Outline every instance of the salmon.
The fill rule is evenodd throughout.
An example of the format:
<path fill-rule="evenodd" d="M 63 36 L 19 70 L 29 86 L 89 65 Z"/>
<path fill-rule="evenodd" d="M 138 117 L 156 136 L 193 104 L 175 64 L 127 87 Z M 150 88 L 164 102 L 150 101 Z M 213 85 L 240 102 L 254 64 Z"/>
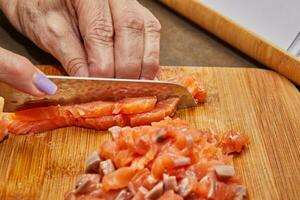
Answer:
<path fill-rule="evenodd" d="M 156 97 L 138 97 L 136 98 L 126 98 L 116 102 L 112 102 L 98 101 L 74 105 L 64 106 L 59 106 L 61 105 L 36 108 L 33 108 L 12 113 L 6 113 L 0 123 L 1 130 L 0 135 L 0 141 L 7 135 L 7 131 L 12 134 L 22 135 L 27 134 L 32 134 L 70 126 L 75 126 L 103 131 L 104 131 L 114 126 L 124 127 L 125 126 L 134 126 L 149 125 L 153 122 L 158 122 L 169 116 L 173 116 L 176 111 L 176 107 L 179 101 L 179 98 L 171 98 L 158 102 Z M 206 90 L 202 83 L 197 81 L 192 75 L 175 79 L 173 81 L 187 88 L 197 102 L 204 102 L 206 95 Z M 145 151 L 142 147 L 144 141 L 140 141 L 140 143 L 135 143 L 140 146 L 136 149 L 139 151 Z"/>
<path fill-rule="evenodd" d="M 177 194 L 172 190 L 169 190 L 165 192 L 158 200 L 171 200 L 169 199 L 176 200 L 184 200 L 181 196 Z"/>
<path fill-rule="evenodd" d="M 233 153 L 237 153 L 241 152 L 243 147 L 248 144 L 249 144 L 249 137 L 243 134 L 241 134 L 235 131 L 229 131 L 228 133 L 223 136 L 220 142 L 220 145 L 225 153 L 228 154 Z"/>
<path fill-rule="evenodd" d="M 233 131 L 227 133 L 220 137 L 211 129 L 206 129 L 198 130 L 189 126 L 185 120 L 167 118 L 159 122 L 154 122 L 150 125 L 135 127 L 127 127 L 116 129 L 110 129 L 115 133 L 118 129 L 118 135 L 113 137 L 102 144 L 99 153 L 102 159 L 107 159 L 116 166 L 116 170 L 106 174 L 99 184 L 103 186 L 104 193 L 109 193 L 113 191 L 117 191 L 127 195 L 127 199 L 137 200 L 142 199 L 214 199 L 221 200 L 247 199 L 247 192 L 245 187 L 241 183 L 240 177 L 233 165 L 233 157 L 232 152 L 240 152 L 249 142 L 248 137 Z M 98 197 L 103 198 L 104 194 Z"/>
<path fill-rule="evenodd" d="M 183 76 L 185 77 L 180 77 L 170 80 L 171 81 L 179 84 L 187 88 L 190 93 L 191 93 L 195 100 L 199 103 L 204 103 L 206 99 L 207 94 L 206 89 L 203 82 L 197 81 L 197 79 L 193 76 Z"/>
<path fill-rule="evenodd" d="M 127 115 L 143 113 L 153 110 L 156 105 L 157 101 L 157 98 L 155 97 L 143 97 L 141 98 L 126 98 L 122 100 L 120 100 L 118 105 L 120 110 L 119 113 L 125 114 Z"/>
<path fill-rule="evenodd" d="M 154 121 L 158 121 L 164 119 L 164 117 L 171 115 L 176 110 L 176 106 L 178 101 L 173 98 L 162 101 L 155 105 L 157 100 L 156 97 L 146 97 L 144 105 L 142 102 L 144 98 L 133 98 L 121 100 L 122 104 L 116 103 L 117 106 L 124 105 L 124 107 L 116 108 L 110 103 L 100 101 L 95 113 L 92 113 L 92 105 L 97 103 L 96 102 L 80 105 L 75 105 L 74 107 L 66 106 L 67 107 L 59 106 L 52 106 L 45 108 L 36 108 L 9 114 L 7 118 L 10 118 L 8 129 L 11 134 L 21 135 L 26 134 L 32 134 L 70 126 L 74 126 L 104 131 L 109 129 L 110 127 L 117 126 L 123 127 L 128 125 L 135 126 L 138 124 L 133 120 L 132 122 L 131 118 L 138 119 L 138 115 L 149 113 L 148 118 L 141 118 L 140 122 L 144 119 L 143 123 L 149 124 Z M 153 111 L 161 113 L 163 114 L 155 119 L 151 118 Z M 137 103 L 137 110 L 133 109 L 135 103 Z M 127 115 L 125 113 L 138 113 Z M 152 109 L 152 111 L 147 112 L 147 111 Z M 49 108 L 49 114 L 47 111 Z M 35 119 L 42 118 L 39 120 Z M 144 112 L 146 113 L 139 113 Z M 121 113 L 123 114 L 116 114 Z"/>
<path fill-rule="evenodd" d="M 0 143 L 3 139 L 4 141 L 4 139 L 8 134 L 7 124 L 3 118 L 3 114 L 4 102 L 4 98 L 0 96 Z"/>
<path fill-rule="evenodd" d="M 123 167 L 103 177 L 102 184 L 105 191 L 107 191 L 119 189 L 126 187 L 132 178 L 135 174 L 136 170 L 134 168 L 128 167 Z"/>
<path fill-rule="evenodd" d="M 141 97 L 139 98 L 130 98 L 124 99 L 118 102 L 110 102 L 98 101 L 81 104 L 74 105 L 70 106 L 53 106 L 29 109 L 21 111 L 17 111 L 15 114 L 16 119 L 26 122 L 38 121 L 51 119 L 62 118 L 95 118 L 103 116 L 109 116 L 115 114 L 137 114 L 147 112 L 151 110 L 155 107 L 157 101 L 156 97 Z"/>
<path fill-rule="evenodd" d="M 138 126 L 150 124 L 153 122 L 157 122 L 162 120 L 166 117 L 168 116 L 172 116 L 175 113 L 176 109 L 176 105 L 178 104 L 179 100 L 178 98 L 169 98 L 169 99 L 159 102 L 155 108 L 149 112 L 138 114 L 128 116 L 130 123 L 131 126 Z"/>

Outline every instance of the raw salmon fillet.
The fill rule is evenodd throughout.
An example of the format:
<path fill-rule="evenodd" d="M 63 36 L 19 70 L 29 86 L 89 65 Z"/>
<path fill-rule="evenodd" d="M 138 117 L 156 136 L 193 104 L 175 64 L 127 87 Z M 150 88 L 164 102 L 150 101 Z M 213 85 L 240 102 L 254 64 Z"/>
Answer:
<path fill-rule="evenodd" d="M 16 113 L 7 113 L 0 117 L 0 142 L 7 134 L 7 130 L 12 134 L 22 135 L 25 134 L 32 134 L 70 126 L 75 126 L 93 129 L 102 131 L 114 126 L 118 126 L 122 127 L 127 126 L 134 126 L 147 125 L 162 120 L 168 116 L 173 116 L 176 111 L 176 107 L 179 100 L 178 98 L 171 98 L 158 102 L 156 97 L 139 97 L 137 98 L 128 98 L 115 102 L 108 102 L 100 101 L 68 106 L 52 106 L 29 109 L 15 112 Z M 197 81 L 193 76 L 189 76 L 171 80 L 185 86 L 191 93 L 197 102 L 204 102 L 206 95 L 205 87 Z"/>
<path fill-rule="evenodd" d="M 153 122 L 151 126 L 127 127 L 122 128 L 116 127 L 110 129 L 112 135 L 112 139 L 108 140 L 102 144 L 99 151 L 93 152 L 87 159 L 86 166 L 85 183 L 81 180 L 77 183 L 77 187 L 66 194 L 65 200 L 75 200 L 84 198 L 103 199 L 123 199 L 127 200 L 146 199 L 176 199 L 180 200 L 189 199 L 242 200 L 247 198 L 247 193 L 246 188 L 242 184 L 239 176 L 233 165 L 233 153 L 238 153 L 249 143 L 249 139 L 246 135 L 233 131 L 226 132 L 221 138 L 213 130 L 209 129 L 198 130 L 190 127 L 187 122 L 179 119 L 167 118 L 159 122 Z M 101 176 L 97 181 L 93 181 L 89 176 Z M 93 184 L 99 186 L 96 188 L 92 188 Z"/>
<path fill-rule="evenodd" d="M 35 121 L 31 120 L 39 114 L 35 114 L 33 118 L 31 114 L 29 119 L 24 119 L 25 117 L 24 112 L 30 113 L 30 110 L 22 111 L 21 119 L 18 113 L 12 114 L 8 116 L 10 122 L 8 126 L 9 133 L 18 135 L 27 134 L 33 134 L 63 127 L 74 126 L 93 129 L 102 131 L 114 126 L 118 126 L 123 127 L 127 125 L 134 126 L 145 124 L 149 124 L 152 122 L 163 120 L 165 117 L 173 115 L 176 109 L 176 106 L 178 102 L 178 98 L 171 98 L 160 102 L 156 105 L 148 104 L 148 109 L 144 104 L 144 109 L 145 113 L 141 113 L 141 107 L 139 107 L 138 111 L 135 111 L 131 108 L 124 108 L 122 104 L 116 103 L 121 109 L 118 108 L 118 112 L 114 115 L 113 113 L 109 113 L 103 116 L 103 112 L 99 112 L 99 115 L 93 114 L 89 112 L 81 112 L 84 110 L 82 105 L 75 105 L 72 110 L 68 105 L 67 109 L 64 107 L 58 106 L 58 112 L 55 111 L 55 113 L 62 113 L 64 114 L 59 114 L 54 117 L 45 116 L 45 119 Z M 127 115 L 123 114 L 116 114 L 127 109 L 126 113 L 127 112 L 134 113 L 140 113 L 138 114 Z M 140 103 L 143 98 L 135 98 L 135 102 Z M 36 109 L 32 109 L 34 114 L 36 110 L 41 110 L 41 107 Z M 88 114 L 89 115 L 93 115 L 93 117 L 84 117 Z M 146 102 L 148 102 L 150 98 L 146 98 Z M 53 111 L 53 107 L 49 107 L 50 110 Z M 153 99 L 156 103 L 156 99 L 154 96 Z M 147 112 L 147 110 L 150 110 L 149 107 L 151 107 L 151 111 Z M 130 104 L 134 103 L 130 99 Z M 88 104 L 98 104 L 94 102 Z M 80 107 L 80 111 L 78 111 L 77 107 Z M 100 105 L 103 102 L 99 102 Z M 67 110 L 70 112 L 65 112 Z M 77 113 L 81 113 L 81 115 Z"/>

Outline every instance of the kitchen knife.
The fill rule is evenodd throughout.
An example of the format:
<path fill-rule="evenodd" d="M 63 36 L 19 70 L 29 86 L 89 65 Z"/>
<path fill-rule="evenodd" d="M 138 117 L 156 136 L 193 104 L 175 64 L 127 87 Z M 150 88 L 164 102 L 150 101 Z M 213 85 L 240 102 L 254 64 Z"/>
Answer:
<path fill-rule="evenodd" d="M 19 91 L 5 84 L 0 84 L 0 95 L 6 99 L 4 110 L 6 112 L 11 112 L 28 108 L 55 105 L 67 105 L 90 102 L 99 100 L 108 101 L 116 101 L 128 97 L 156 96 L 160 101 L 172 97 L 179 97 L 180 99 L 178 106 L 178 109 L 196 106 L 196 102 L 186 88 L 178 84 L 165 81 L 136 80 L 122 79 L 91 78 L 89 78 L 62 76 L 46 76 L 50 79 L 58 86 L 58 90 L 56 94 L 52 96 L 40 97 L 34 97 Z"/>

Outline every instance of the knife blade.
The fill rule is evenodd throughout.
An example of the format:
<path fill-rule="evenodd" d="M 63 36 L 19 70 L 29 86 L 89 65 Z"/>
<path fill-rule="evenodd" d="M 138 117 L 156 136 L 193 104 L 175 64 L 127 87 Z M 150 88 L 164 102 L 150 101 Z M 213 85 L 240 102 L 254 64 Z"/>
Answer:
<path fill-rule="evenodd" d="M 185 87 L 178 84 L 165 81 L 136 80 L 128 79 L 118 79 L 96 78 L 68 77 L 70 76 L 46 76 L 51 80 L 59 87 L 56 94 L 52 96 L 40 97 L 35 97 L 21 92 L 7 85 L 0 83 L 0 96 L 4 97 L 6 101 L 4 108 L 4 112 L 12 112 L 19 110 L 35 107 L 54 105 L 69 105 L 101 100 L 104 101 L 116 101 L 128 97 L 135 97 L 156 96 L 160 101 L 172 97 L 179 97 L 180 99 L 178 106 L 179 109 L 196 106 L 195 100 Z"/>

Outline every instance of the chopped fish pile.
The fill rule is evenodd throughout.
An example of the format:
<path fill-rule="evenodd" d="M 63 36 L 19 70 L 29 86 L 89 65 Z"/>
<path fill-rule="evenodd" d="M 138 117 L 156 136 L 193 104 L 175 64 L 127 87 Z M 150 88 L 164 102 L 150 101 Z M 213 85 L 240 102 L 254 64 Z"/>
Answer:
<path fill-rule="evenodd" d="M 85 174 L 79 179 L 74 189 L 65 194 L 65 200 L 79 200 L 84 199 L 103 200 L 153 200 L 157 199 L 162 200 L 173 199 L 177 200 L 190 199 L 242 200 L 247 198 L 247 192 L 245 186 L 242 185 L 238 174 L 233 165 L 233 155 L 230 153 L 238 153 L 242 151 L 243 147 L 249 143 L 248 137 L 242 134 L 232 131 L 220 136 L 214 133 L 211 129 L 203 130 L 199 130 L 189 127 L 185 120 L 167 118 L 160 122 L 153 122 L 151 126 L 129 127 L 114 127 L 109 129 L 113 138 L 106 141 L 101 145 L 99 151 L 91 153 L 86 160 L 86 165 Z"/>

